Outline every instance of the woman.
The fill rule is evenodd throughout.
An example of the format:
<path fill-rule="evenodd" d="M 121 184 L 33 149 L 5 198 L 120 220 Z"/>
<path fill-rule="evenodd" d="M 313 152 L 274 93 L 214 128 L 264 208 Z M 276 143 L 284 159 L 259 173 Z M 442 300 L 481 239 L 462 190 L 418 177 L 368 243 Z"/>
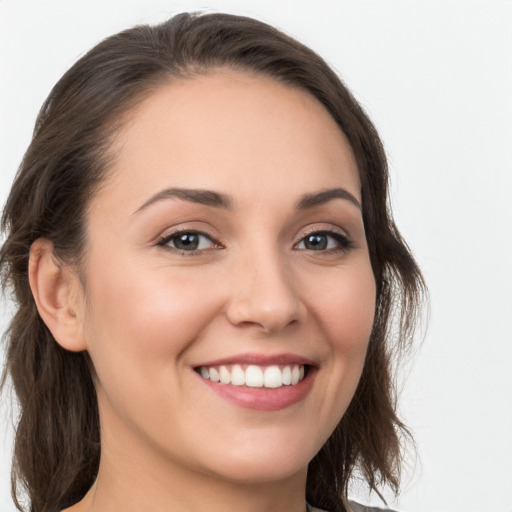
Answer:
<path fill-rule="evenodd" d="M 304 46 L 258 20 L 221 14 L 199 15 L 181 14 L 156 27 L 140 26 L 106 39 L 77 62 L 56 85 L 41 111 L 31 143 L 10 194 L 2 220 L 7 236 L 0 259 L 5 284 L 13 287 L 18 308 L 8 333 L 7 375 L 11 377 L 23 411 L 17 428 L 13 481 L 26 487 L 33 512 L 230 510 L 247 511 L 361 510 L 347 499 L 348 482 L 359 473 L 373 490 L 386 483 L 398 491 L 402 437 L 408 433 L 396 415 L 391 372 L 391 353 L 408 345 L 424 286 L 420 272 L 393 223 L 387 204 L 387 166 L 378 134 L 358 104 L 322 59 Z M 400 330 L 398 340 L 391 340 L 391 321 Z"/>

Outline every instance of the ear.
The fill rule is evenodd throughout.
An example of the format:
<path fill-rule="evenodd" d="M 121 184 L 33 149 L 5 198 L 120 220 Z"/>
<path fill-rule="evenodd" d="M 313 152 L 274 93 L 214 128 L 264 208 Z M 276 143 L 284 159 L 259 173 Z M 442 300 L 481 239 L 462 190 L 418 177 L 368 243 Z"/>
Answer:
<path fill-rule="evenodd" d="M 54 253 L 53 243 L 46 239 L 40 238 L 32 244 L 30 253 L 28 270 L 30 286 L 39 314 L 57 342 L 64 348 L 71 351 L 82 351 L 87 349 L 83 333 L 82 314 L 77 314 L 83 310 L 80 294 L 81 288 L 78 277 L 73 269 L 60 263 Z"/>

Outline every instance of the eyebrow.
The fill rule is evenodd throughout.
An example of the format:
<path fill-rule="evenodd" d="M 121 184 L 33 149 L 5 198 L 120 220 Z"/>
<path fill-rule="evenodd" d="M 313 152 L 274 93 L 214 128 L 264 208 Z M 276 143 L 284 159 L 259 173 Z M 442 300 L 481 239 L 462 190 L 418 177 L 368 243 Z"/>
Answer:
<path fill-rule="evenodd" d="M 231 196 L 226 194 L 210 190 L 181 188 L 169 188 L 161 191 L 152 196 L 139 208 L 134 213 L 136 215 L 158 201 L 176 198 L 208 206 L 230 210 L 234 210 L 235 206 L 235 202 Z M 302 196 L 295 206 L 297 210 L 303 210 L 324 204 L 334 199 L 343 199 L 348 201 L 354 205 L 360 210 L 362 209 L 361 205 L 357 199 L 349 192 L 343 188 L 333 188 Z"/>
<path fill-rule="evenodd" d="M 299 210 L 307 209 L 324 204 L 334 199 L 343 199 L 348 201 L 354 205 L 360 210 L 362 210 L 361 204 L 356 198 L 355 196 L 343 188 L 331 188 L 333 189 L 328 189 L 315 193 L 305 195 L 297 202 L 296 207 Z"/>
<path fill-rule="evenodd" d="M 162 200 L 176 198 L 196 203 L 228 210 L 234 210 L 234 201 L 229 195 L 209 190 L 178 188 L 170 188 L 161 191 L 149 198 L 135 213 L 136 214 L 140 212 L 157 202 Z"/>

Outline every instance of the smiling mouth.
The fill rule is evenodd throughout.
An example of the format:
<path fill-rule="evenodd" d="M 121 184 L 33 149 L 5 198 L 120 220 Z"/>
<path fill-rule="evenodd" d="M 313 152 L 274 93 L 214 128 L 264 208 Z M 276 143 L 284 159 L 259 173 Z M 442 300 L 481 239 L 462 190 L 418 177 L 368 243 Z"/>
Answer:
<path fill-rule="evenodd" d="M 234 386 L 242 386 L 252 388 L 265 388 L 276 389 L 288 386 L 295 386 L 307 376 L 309 365 L 303 364 L 299 364 L 269 365 L 263 366 L 251 364 L 234 364 L 233 365 L 201 366 L 194 369 L 203 379 L 222 384 L 230 384 Z"/>

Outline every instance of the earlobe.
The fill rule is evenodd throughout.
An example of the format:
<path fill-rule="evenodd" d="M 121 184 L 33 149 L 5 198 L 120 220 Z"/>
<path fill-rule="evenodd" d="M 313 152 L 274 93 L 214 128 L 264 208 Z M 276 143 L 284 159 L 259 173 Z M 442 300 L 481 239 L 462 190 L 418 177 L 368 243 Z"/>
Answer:
<path fill-rule="evenodd" d="M 71 351 L 81 351 L 86 349 L 81 320 L 81 315 L 77 314 L 79 309 L 78 292 L 78 278 L 73 270 L 62 265 L 54 253 L 54 248 L 51 241 L 40 238 L 32 244 L 30 253 L 28 270 L 30 287 L 40 316 L 53 335 L 56 341 L 64 348 Z"/>

